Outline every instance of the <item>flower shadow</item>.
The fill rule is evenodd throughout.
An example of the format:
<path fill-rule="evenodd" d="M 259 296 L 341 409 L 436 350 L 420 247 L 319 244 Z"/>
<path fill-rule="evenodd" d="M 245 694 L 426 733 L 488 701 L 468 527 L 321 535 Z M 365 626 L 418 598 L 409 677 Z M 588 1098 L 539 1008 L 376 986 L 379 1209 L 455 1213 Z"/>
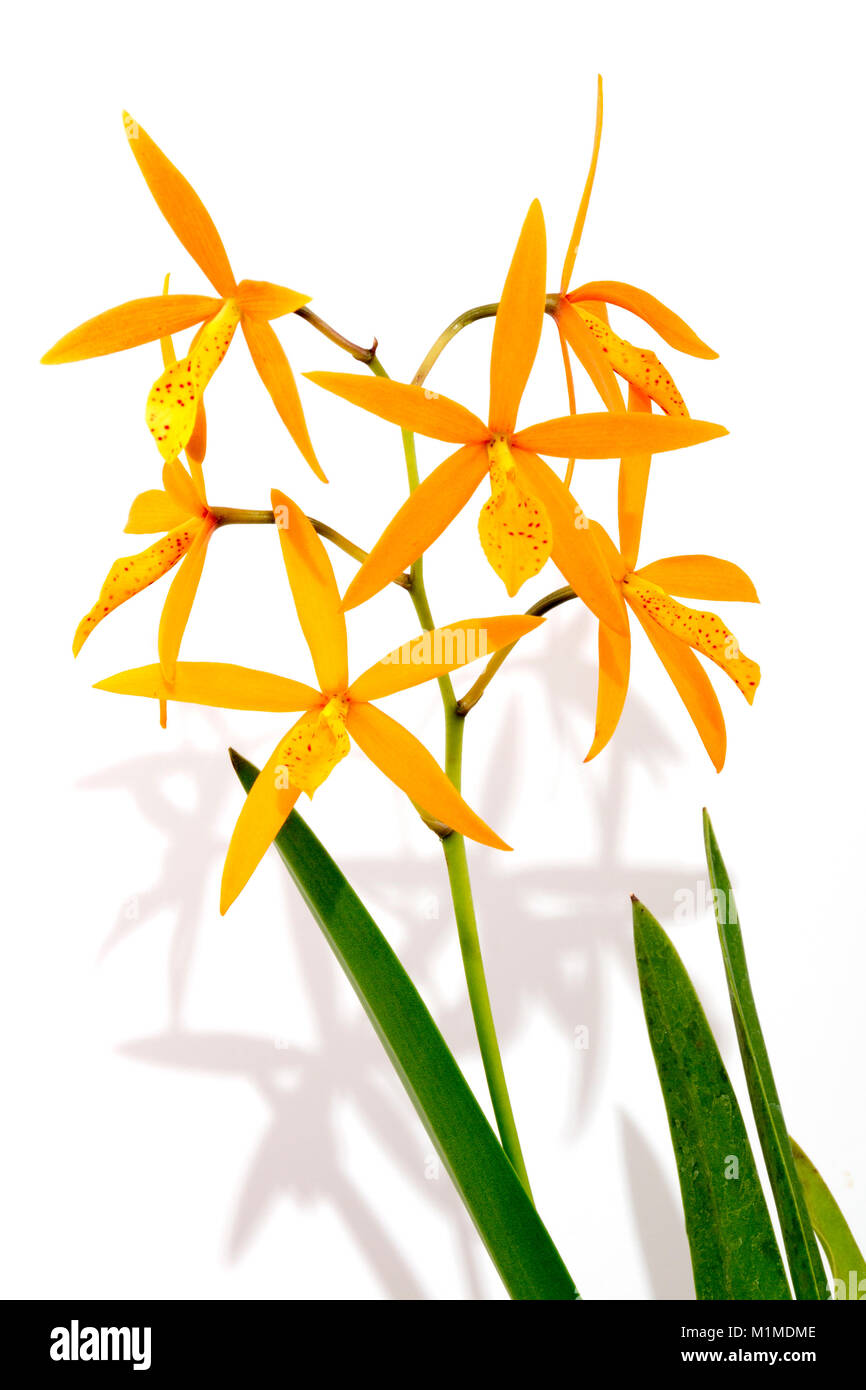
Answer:
<path fill-rule="evenodd" d="M 286 880 L 286 915 L 316 1022 L 315 1047 L 282 1046 L 275 1038 L 192 1031 L 184 1024 L 184 1004 L 198 933 L 215 910 L 204 889 L 225 849 L 216 831 L 222 809 L 235 788 L 223 754 L 189 749 L 129 761 L 88 778 L 83 785 L 93 790 L 123 789 L 166 839 L 159 881 L 140 897 L 134 923 L 119 915 L 103 947 L 108 952 L 166 911 L 174 921 L 168 969 L 168 1020 L 164 1033 L 123 1043 L 118 1050 L 133 1060 L 197 1074 L 242 1078 L 268 1105 L 268 1120 L 251 1151 L 247 1172 L 227 1221 L 226 1254 L 230 1262 L 241 1257 L 283 1195 L 303 1204 L 327 1201 L 355 1242 L 388 1298 L 427 1298 L 422 1272 L 374 1210 L 343 1154 L 337 1117 L 348 1102 L 407 1183 L 439 1206 L 450 1226 L 462 1274 L 461 1298 L 481 1298 L 480 1262 L 485 1258 L 450 1183 L 429 1181 L 423 1138 L 410 1103 L 386 1083 L 388 1065 L 366 1017 L 357 1010 L 347 1020 L 339 976 L 314 936 L 304 907 Z M 634 864 L 622 852 L 621 813 L 636 764 L 658 778 L 677 754 L 649 707 L 631 692 L 627 719 L 606 754 L 607 776 L 593 781 L 599 845 L 590 865 L 557 863 L 506 872 L 487 855 L 472 853 L 472 870 L 495 1016 L 504 1049 L 518 1038 L 530 1016 L 540 1011 L 563 1036 L 563 1086 L 574 1091 L 564 1129 L 570 1138 L 585 1125 L 599 1096 L 604 1049 L 596 1046 L 609 1006 L 609 961 L 626 974 L 637 1000 L 628 894 L 635 892 L 661 913 L 679 888 L 702 877 L 699 866 Z M 437 986 L 439 958 L 453 946 L 453 924 L 447 909 L 405 936 L 400 957 L 456 1055 L 472 1055 L 475 1043 L 468 1003 Z M 432 902 L 449 902 L 441 863 L 401 856 L 342 860 L 341 867 L 372 911 L 417 918 L 419 893 Z M 533 681 L 564 746 L 574 742 L 572 713 L 581 691 L 595 691 L 591 663 L 579 664 L 576 692 L 574 664 L 547 663 L 542 682 L 532 665 L 512 657 L 517 686 Z M 636 1224 L 657 1296 L 666 1274 L 651 1250 L 672 1248 L 671 1285 L 680 1290 L 682 1222 L 672 1204 L 657 1203 L 649 1240 L 638 1209 Z M 491 761 L 485 803 L 507 806 L 517 797 L 520 772 L 511 758 Z M 198 788 L 193 809 L 180 810 L 166 793 L 167 780 L 181 773 Z M 636 1152 L 642 1140 L 632 1133 L 629 1147 Z"/>

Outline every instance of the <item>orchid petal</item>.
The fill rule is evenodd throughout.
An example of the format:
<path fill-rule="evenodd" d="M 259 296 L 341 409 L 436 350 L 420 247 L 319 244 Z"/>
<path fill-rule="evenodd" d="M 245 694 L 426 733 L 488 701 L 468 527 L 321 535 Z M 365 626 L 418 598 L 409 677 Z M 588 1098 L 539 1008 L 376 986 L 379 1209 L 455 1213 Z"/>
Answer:
<path fill-rule="evenodd" d="M 467 620 L 429 631 L 389 653 L 352 683 L 348 693 L 353 701 L 367 702 L 405 690 L 441 676 L 512 644 L 544 622 L 543 618 L 520 615 Z"/>
<path fill-rule="evenodd" d="M 240 282 L 235 296 L 244 314 L 252 314 L 270 320 L 294 312 L 311 300 L 309 296 L 270 282 L 244 279 Z"/>
<path fill-rule="evenodd" d="M 271 497 L 283 559 L 301 626 L 311 654 L 321 690 L 326 693 L 344 692 L 348 684 L 347 638 L 345 617 L 341 609 L 339 592 L 331 563 L 323 544 L 306 515 L 282 492 L 273 489 Z"/>
<path fill-rule="evenodd" d="M 524 450 L 564 458 L 570 456 L 585 459 L 616 458 L 628 453 L 641 452 L 660 453 L 686 447 L 724 436 L 729 432 L 724 427 L 713 423 L 682 417 L 603 412 L 559 417 L 518 432 L 511 443 Z"/>
<path fill-rule="evenodd" d="M 172 581 L 163 607 L 158 630 L 158 654 L 163 675 L 169 685 L 174 679 L 178 654 L 200 581 L 208 545 L 216 524 L 209 518 L 203 524 Z"/>
<path fill-rule="evenodd" d="M 546 259 L 545 227 L 540 203 L 535 199 L 526 217 L 508 273 L 496 314 L 491 358 L 489 423 L 491 431 L 508 435 L 514 430 L 519 406 L 539 345 L 545 309 Z"/>
<path fill-rule="evenodd" d="M 105 581 L 95 604 L 80 622 L 73 639 L 73 654 L 77 655 L 86 639 L 97 625 L 113 610 L 167 573 L 191 547 L 202 526 L 201 519 L 188 519 L 145 550 L 135 555 L 123 557 L 115 561 Z"/>
<path fill-rule="evenodd" d="M 691 648 L 653 620 L 639 604 L 631 604 L 632 608 L 678 692 L 718 773 L 724 765 L 726 751 L 726 732 L 722 711 L 710 680 Z"/>
<path fill-rule="evenodd" d="M 510 849 L 464 801 L 430 753 L 410 732 L 373 705 L 351 703 L 347 718 L 347 730 L 362 750 L 386 776 L 430 816 L 449 826 L 455 831 L 490 847 L 501 849 Z"/>
<path fill-rule="evenodd" d="M 459 404 L 424 387 L 404 384 L 379 377 L 369 378 L 350 373 L 324 372 L 305 373 L 309 380 L 347 401 L 407 430 L 446 442 L 466 444 L 487 442 L 491 430 L 476 416 Z"/>
<path fill-rule="evenodd" d="M 256 369 L 279 415 L 295 444 L 317 477 L 324 482 L 328 481 L 318 461 L 310 439 L 302 406 L 292 370 L 278 337 L 269 323 L 245 315 L 242 320 L 243 333 Z"/>
<path fill-rule="evenodd" d="M 436 468 L 414 491 L 389 524 L 350 584 L 343 601 L 344 611 L 353 608 L 375 595 L 427 550 L 471 498 L 488 468 L 487 451 L 478 445 L 471 445 L 460 449 Z"/>
<path fill-rule="evenodd" d="M 628 689 L 629 677 L 631 640 L 628 631 L 619 634 L 602 623 L 599 627 L 598 643 L 599 665 L 599 675 L 595 731 L 593 742 L 584 761 L 590 761 L 607 745 L 616 729 L 622 713 Z"/>
<path fill-rule="evenodd" d="M 87 320 L 62 338 L 42 357 L 42 363 L 50 365 L 84 360 L 136 347 L 198 324 L 219 310 L 221 301 L 209 297 L 189 295 L 159 295 L 126 302 Z"/>
<path fill-rule="evenodd" d="M 618 518 L 620 549 L 627 569 L 633 569 L 638 556 L 652 456 L 650 452 L 641 451 L 624 454 L 620 461 L 618 480 Z M 629 386 L 628 408 L 631 413 L 651 415 L 652 409 L 650 398 L 631 382 Z"/>
<path fill-rule="evenodd" d="M 239 311 L 235 302 L 229 299 L 197 335 L 187 357 L 169 366 L 154 384 L 148 396 L 146 416 L 148 426 L 164 460 L 173 460 L 188 443 L 193 434 L 204 390 L 225 356 L 239 321 Z"/>
<path fill-rule="evenodd" d="M 158 663 L 119 673 L 96 684 L 95 688 L 114 693 L 228 709 L 264 712 L 285 712 L 306 710 L 321 702 L 321 694 L 311 686 L 263 671 L 231 664 L 178 662 L 173 683 L 167 682 Z"/>
<path fill-rule="evenodd" d="M 739 566 L 716 557 L 704 555 L 681 555 L 658 560 L 642 567 L 636 571 L 638 575 L 655 583 L 671 594 L 683 598 L 713 601 L 759 602 L 758 595 L 750 578 Z"/>
<path fill-rule="evenodd" d="M 569 301 L 590 309 L 589 301 L 598 301 L 628 310 L 643 320 L 673 348 L 696 357 L 710 360 L 717 358 L 718 354 L 699 338 L 687 324 L 660 301 L 645 291 L 624 282 L 608 281 L 596 281 L 581 286 L 569 294 Z"/>
<path fill-rule="evenodd" d="M 715 614 L 689 608 L 672 598 L 656 584 L 635 574 L 629 574 L 623 582 L 624 592 L 634 611 L 642 611 L 648 618 L 719 666 L 734 682 L 749 703 L 753 703 L 760 677 L 760 668 L 756 663 L 742 654 L 736 638 Z"/>
<path fill-rule="evenodd" d="M 301 790 L 289 782 L 286 774 L 287 742 L 296 728 L 297 723 L 276 748 L 256 779 L 245 800 L 232 834 L 227 853 L 221 881 L 220 912 L 225 913 L 245 886 L 293 808 Z"/>
<path fill-rule="evenodd" d="M 597 617 L 619 631 L 628 629 L 619 588 L 615 583 L 585 514 L 561 481 L 540 458 L 523 450 L 514 449 L 514 455 L 525 486 L 544 506 L 552 526 L 553 540 L 552 558 L 567 581 Z"/>
<path fill-rule="evenodd" d="M 561 282 L 561 294 L 566 293 L 572 275 L 579 245 L 584 227 L 595 176 L 599 154 L 603 119 L 603 98 L 602 79 L 599 74 L 597 82 L 597 95 L 596 118 L 593 146 L 590 164 L 576 219 L 564 261 Z"/>
<path fill-rule="evenodd" d="M 208 212 L 190 184 L 140 126 L 125 112 L 124 123 L 131 150 L 154 199 L 163 215 L 182 244 L 223 299 L 231 296 L 236 286 L 233 273 L 220 236 Z"/>

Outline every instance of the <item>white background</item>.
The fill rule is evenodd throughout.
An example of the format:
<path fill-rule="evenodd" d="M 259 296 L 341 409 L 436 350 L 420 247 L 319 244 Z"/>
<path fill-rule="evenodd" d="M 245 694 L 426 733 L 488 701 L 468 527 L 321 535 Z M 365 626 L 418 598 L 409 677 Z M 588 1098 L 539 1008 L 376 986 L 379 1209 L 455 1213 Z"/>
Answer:
<path fill-rule="evenodd" d="M 862 526 L 862 37 L 855 4 L 483 4 L 264 5 L 31 5 L 7 18 L 4 105 L 4 702 L 4 1293 L 21 1296 L 498 1299 L 504 1293 L 446 1178 L 429 1177 L 429 1144 L 344 979 L 273 854 L 225 920 L 216 911 L 221 857 L 241 800 L 225 746 L 262 760 L 283 730 L 279 718 L 175 708 L 163 734 L 153 706 L 91 691 L 99 677 L 152 659 L 164 583 L 109 618 L 73 664 L 70 638 L 114 557 L 136 547 L 121 531 L 131 497 L 159 477 L 142 405 L 159 366 L 157 346 L 65 368 L 38 367 L 40 353 L 79 321 L 126 298 L 158 292 L 167 269 L 178 292 L 208 292 L 202 278 L 160 217 L 128 152 L 119 113 L 126 105 L 194 183 L 216 220 L 238 275 L 273 279 L 312 294 L 317 311 L 361 342 L 378 335 L 387 369 L 407 379 L 440 329 L 462 308 L 497 297 L 526 206 L 539 195 L 547 217 L 553 289 L 590 156 L 597 70 L 607 82 L 603 154 L 577 273 L 632 281 L 663 298 L 721 352 L 717 363 L 682 358 L 621 314 L 618 325 L 664 357 L 696 415 L 726 423 L 731 437 L 655 462 L 642 558 L 696 550 L 734 558 L 754 576 L 763 605 L 725 613 L 765 676 L 753 710 L 717 671 L 731 746 L 724 774 L 715 775 L 667 678 L 639 632 L 628 707 L 612 747 L 586 767 L 594 707 L 594 622 L 569 605 L 523 646 L 468 724 L 466 796 L 518 849 L 512 857 L 471 849 L 491 986 L 515 1106 L 539 1206 L 585 1298 L 688 1298 L 691 1287 L 672 1153 L 637 994 L 627 894 L 636 891 L 672 930 L 744 1095 L 711 916 L 674 921 L 677 892 L 704 893 L 700 808 L 709 805 L 734 878 L 760 1008 L 790 1129 L 818 1163 L 862 1238 L 866 1232 L 862 1072 Z M 272 484 L 369 546 L 403 497 L 398 433 L 302 382 L 304 404 L 330 488 L 314 480 L 279 423 L 239 337 L 208 393 L 210 498 L 228 505 L 264 507 Z M 478 1091 L 483 1093 L 438 847 L 399 795 L 356 753 L 304 811 L 386 929 Z M 215 537 L 183 654 L 310 675 L 272 530 L 234 528 Z M 510 605 L 474 537 L 479 497 L 428 560 L 430 598 L 439 621 L 521 608 L 559 582 L 551 568 Z M 395 589 L 350 619 L 355 670 L 417 631 L 407 598 Z M 432 383 L 484 413 L 490 329 L 470 329 L 445 356 Z M 556 337 L 548 324 L 521 421 L 562 413 L 563 393 Z M 297 371 L 353 365 L 301 321 L 281 321 L 279 332 Z M 574 487 L 585 509 L 614 524 L 615 464 L 581 463 Z M 389 710 L 442 752 L 436 690 L 396 697 Z M 444 451 L 425 444 L 426 470 Z"/>

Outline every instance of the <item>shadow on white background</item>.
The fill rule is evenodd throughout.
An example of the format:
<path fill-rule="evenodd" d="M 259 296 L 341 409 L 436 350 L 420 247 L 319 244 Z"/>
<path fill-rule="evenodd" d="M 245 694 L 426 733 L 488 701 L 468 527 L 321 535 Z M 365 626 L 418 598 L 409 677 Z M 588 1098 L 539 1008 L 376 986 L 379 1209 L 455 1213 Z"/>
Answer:
<path fill-rule="evenodd" d="M 169 1019 L 164 1033 L 120 1043 L 120 1053 L 133 1060 L 188 1073 L 244 1080 L 268 1107 L 264 1132 L 250 1132 L 250 1162 L 239 1193 L 227 1203 L 226 1259 L 237 1261 L 284 1194 L 299 1203 L 327 1202 L 353 1238 L 383 1290 L 393 1299 L 424 1299 L 423 1268 L 413 1269 L 393 1241 L 346 1160 L 336 1112 L 348 1100 L 422 1199 L 439 1201 L 461 1253 L 466 1297 L 479 1296 L 476 1262 L 484 1256 L 454 1192 L 427 1180 L 418 1163 L 416 1117 L 381 1082 L 390 1067 L 363 1013 L 341 1008 L 343 987 L 336 962 L 309 946 L 315 927 L 289 885 L 285 901 L 319 1041 L 315 1048 L 297 1047 L 290 1039 L 188 1029 L 184 1021 L 197 939 L 216 910 L 205 890 L 226 849 L 217 829 L 226 800 L 238 791 L 223 753 L 175 752 L 138 757 L 83 780 L 83 788 L 129 792 L 143 818 L 164 835 L 163 864 L 157 882 L 137 897 L 133 921 L 120 911 L 102 953 L 123 949 L 129 938 L 168 911 L 172 925 L 166 984 Z M 640 1009 L 633 959 L 629 894 L 636 892 L 663 916 L 682 886 L 703 877 L 700 866 L 628 864 L 620 854 L 620 826 L 630 769 L 638 758 L 656 776 L 677 756 L 674 745 L 644 702 L 631 693 L 627 719 L 604 754 L 608 776 L 595 810 L 602 847 L 591 868 L 548 864 L 502 874 L 502 858 L 486 855 L 473 866 L 473 882 L 482 932 L 488 923 L 486 962 L 500 1040 L 506 1050 L 527 1014 L 542 1013 L 560 1033 L 571 1033 L 578 1017 L 592 1038 L 603 1033 L 606 1002 L 604 967 L 611 957 L 625 975 Z M 621 1114 L 621 1137 L 634 1223 L 654 1298 L 694 1297 L 681 1214 L 671 1195 L 672 1156 L 667 1182 L 644 1136 L 628 1116 Z M 405 854 L 343 860 L 340 866 L 363 900 L 382 902 L 396 919 L 421 897 L 443 903 L 443 870 L 438 861 L 415 860 Z M 400 958 L 458 1058 L 476 1045 L 466 1004 L 436 1004 L 435 962 L 454 927 L 449 906 L 405 939 Z M 547 714 L 564 742 L 570 739 L 574 708 L 573 666 L 548 666 L 538 684 L 551 706 Z M 568 1128 L 572 1138 L 589 1122 L 599 1096 L 598 1050 L 582 1050 Z M 503 807 L 516 793 L 513 759 L 492 759 L 482 804 Z M 197 789 L 192 804 L 181 811 L 166 787 L 180 774 Z M 591 671 L 578 689 L 592 690 Z"/>

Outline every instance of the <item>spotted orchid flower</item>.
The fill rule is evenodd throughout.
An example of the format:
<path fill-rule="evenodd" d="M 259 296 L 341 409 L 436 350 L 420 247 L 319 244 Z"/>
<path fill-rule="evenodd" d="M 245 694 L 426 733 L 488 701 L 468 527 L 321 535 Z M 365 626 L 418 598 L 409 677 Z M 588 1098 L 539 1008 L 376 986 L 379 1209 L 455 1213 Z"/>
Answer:
<path fill-rule="evenodd" d="M 129 144 L 154 200 L 175 234 L 213 286 L 218 298 L 199 295 L 169 295 L 131 300 L 81 324 L 57 342 L 41 359 L 46 364 L 68 363 L 129 349 L 200 324 L 187 356 L 168 366 L 149 392 L 146 415 L 148 425 L 165 461 L 171 461 L 186 447 L 195 428 L 205 390 L 240 325 L 258 373 L 295 444 L 318 477 L 327 482 L 313 450 L 292 370 L 270 321 L 301 308 L 310 297 L 271 282 L 245 279 L 237 282 L 215 224 L 191 185 L 138 124 L 123 114 Z"/>
<path fill-rule="evenodd" d="M 715 613 L 686 606 L 680 599 L 715 602 L 736 601 L 754 603 L 759 600 L 751 579 L 740 567 L 726 560 L 700 554 L 672 556 L 637 568 L 638 555 L 650 458 L 637 453 L 621 460 L 618 502 L 619 548 L 599 524 L 591 522 L 619 591 L 623 614 L 630 610 L 646 634 L 676 688 L 717 771 L 721 771 L 726 757 L 726 729 L 719 700 L 696 652 L 722 669 L 752 705 L 761 677 L 759 665 L 742 653 L 735 636 Z M 603 623 L 599 627 L 599 676 L 595 736 L 586 760 L 592 759 L 607 745 L 618 724 L 628 691 L 631 643 L 628 628 L 616 630 Z M 630 413 L 650 410 L 648 398 L 632 390 Z"/>
<path fill-rule="evenodd" d="M 490 403 L 487 424 L 460 404 L 421 387 L 343 373 L 313 372 L 310 379 L 341 397 L 410 431 L 462 446 L 424 480 L 392 520 L 349 586 L 343 604 L 348 610 L 375 595 L 427 549 L 468 502 L 483 479 L 488 477 L 492 494 L 481 510 L 479 532 L 484 553 L 512 597 L 550 558 L 595 614 L 614 628 L 622 624 L 618 595 L 595 537 L 580 506 L 540 454 L 591 459 L 619 457 L 623 452 L 647 448 L 660 453 L 725 435 L 723 426 L 688 419 L 603 413 L 558 418 L 517 431 L 516 424 L 519 405 L 536 356 L 545 310 L 546 239 L 541 207 L 537 201 L 530 207 L 512 260 L 496 316 L 490 370 Z"/>
<path fill-rule="evenodd" d="M 221 911 L 225 912 L 248 881 L 302 791 L 311 797 L 355 743 L 427 816 L 483 844 L 500 849 L 509 848 L 465 802 L 430 753 L 412 734 L 378 708 L 374 701 L 438 677 L 512 643 L 539 625 L 540 619 L 525 616 L 473 619 L 430 631 L 390 653 L 350 683 L 348 672 L 347 632 L 334 573 L 326 551 L 308 518 L 287 496 L 275 490 L 272 499 L 285 566 L 302 629 L 313 660 L 319 688 L 258 670 L 223 664 L 179 663 L 171 686 L 157 664 L 127 671 L 99 683 L 97 688 L 119 693 L 226 708 L 272 712 L 300 712 L 300 717 L 278 743 L 247 797 L 231 839 L 222 878 Z"/>

